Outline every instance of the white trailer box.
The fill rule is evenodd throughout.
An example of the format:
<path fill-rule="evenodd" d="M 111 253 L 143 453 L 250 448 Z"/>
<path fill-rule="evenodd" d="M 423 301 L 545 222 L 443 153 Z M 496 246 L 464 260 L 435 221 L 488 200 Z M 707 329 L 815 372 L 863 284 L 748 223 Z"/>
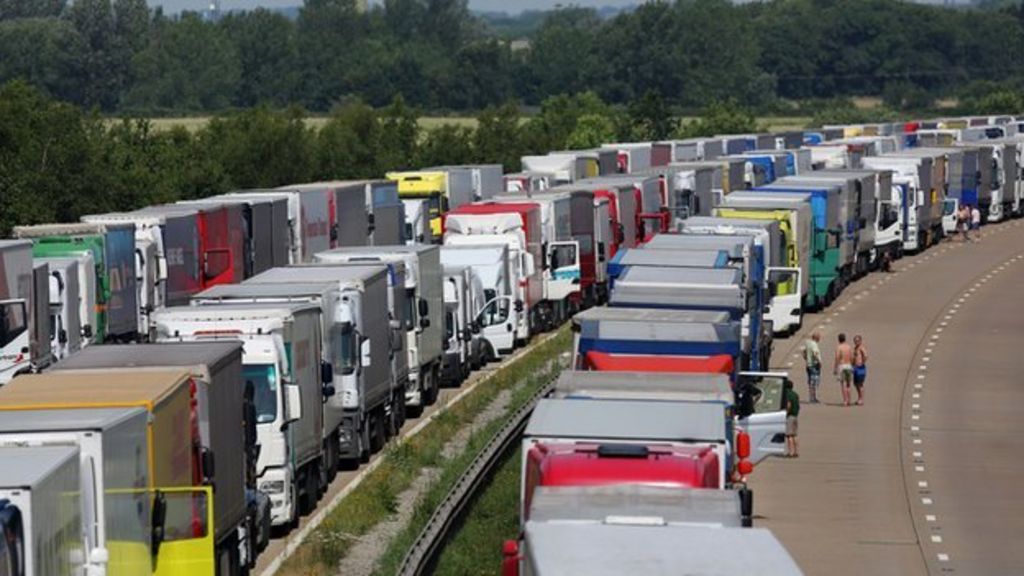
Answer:
<path fill-rule="evenodd" d="M 0 460 L 6 464 L 0 468 L 0 534 L 5 535 L 5 545 L 14 545 L 23 556 L 14 559 L 14 565 L 0 563 L 0 568 L 12 568 L 10 574 L 21 576 L 58 576 L 79 574 L 84 558 L 79 498 L 78 451 L 72 447 L 41 447 L 37 448 L 0 448 Z"/>

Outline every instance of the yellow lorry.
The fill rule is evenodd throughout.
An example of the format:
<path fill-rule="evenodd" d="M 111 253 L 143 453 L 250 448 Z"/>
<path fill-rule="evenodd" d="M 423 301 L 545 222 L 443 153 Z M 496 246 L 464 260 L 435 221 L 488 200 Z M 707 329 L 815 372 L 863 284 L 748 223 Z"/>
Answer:
<path fill-rule="evenodd" d="M 399 198 L 404 200 L 421 199 L 427 202 L 427 210 L 433 238 L 438 239 L 442 238 L 442 215 L 455 208 L 474 201 L 473 174 L 470 169 L 448 169 L 399 172 L 391 172 L 386 174 L 387 179 L 397 182 Z"/>

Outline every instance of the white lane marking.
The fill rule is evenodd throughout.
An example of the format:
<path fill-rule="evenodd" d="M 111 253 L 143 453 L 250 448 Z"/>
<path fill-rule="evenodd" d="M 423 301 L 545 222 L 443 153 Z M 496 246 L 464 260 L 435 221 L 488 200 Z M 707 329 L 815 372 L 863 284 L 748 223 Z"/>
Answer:
<path fill-rule="evenodd" d="M 925 379 L 926 376 L 922 374 L 919 374 L 917 377 L 918 380 L 921 380 Z"/>
<path fill-rule="evenodd" d="M 918 420 L 920 419 L 920 415 L 918 414 L 913 414 L 912 417 L 913 420 Z"/>
<path fill-rule="evenodd" d="M 931 541 L 934 543 L 941 543 L 942 541 L 942 537 L 938 535 L 931 535 Z"/>
<path fill-rule="evenodd" d="M 911 431 L 914 432 L 918 432 L 920 429 L 920 427 L 918 426 L 911 426 Z"/>
<path fill-rule="evenodd" d="M 919 390 L 923 388 L 922 384 L 918 383 L 914 385 L 914 388 Z"/>
<path fill-rule="evenodd" d="M 925 467 L 923 466 L 915 466 L 915 471 L 918 472 L 922 473 L 925 472 Z"/>
<path fill-rule="evenodd" d="M 916 403 L 914 404 L 912 404 L 912 409 L 916 410 L 920 409 L 920 404 Z"/>
<path fill-rule="evenodd" d="M 920 365 L 919 366 L 919 370 L 923 371 L 927 371 L 928 368 L 926 364 L 922 364 Z"/>
<path fill-rule="evenodd" d="M 941 562 L 948 562 L 950 558 L 948 554 L 943 553 L 939 553 L 938 555 L 937 553 L 937 559 Z"/>
<path fill-rule="evenodd" d="M 937 516 L 935 515 L 926 515 L 925 518 L 927 522 L 936 522 L 937 520 Z"/>
<path fill-rule="evenodd" d="M 787 367 L 792 367 L 794 366 L 794 362 L 790 361 L 786 363 Z"/>
<path fill-rule="evenodd" d="M 918 486 L 922 488 L 927 488 L 928 486 L 928 482 L 926 481 L 918 481 Z"/>
<path fill-rule="evenodd" d="M 916 399 L 920 398 L 920 393 L 913 393 L 912 396 L 915 400 Z"/>
<path fill-rule="evenodd" d="M 939 326 L 944 327 L 945 327 L 949 324 L 948 323 L 947 321 L 944 321 L 940 322 Z"/>
<path fill-rule="evenodd" d="M 928 362 L 930 361 L 930 357 L 929 356 L 925 356 L 922 358 L 922 362 Z"/>
<path fill-rule="evenodd" d="M 914 438 L 913 441 L 914 444 L 918 445 L 922 444 L 923 440 L 919 438 Z"/>
<path fill-rule="evenodd" d="M 926 498 L 921 498 L 921 501 L 923 505 L 932 505 L 934 501 L 930 498 L 924 497 Z"/>
<path fill-rule="evenodd" d="M 944 329 L 943 327 L 940 327 L 936 328 L 936 333 L 941 333 Z"/>
<path fill-rule="evenodd" d="M 925 349 L 925 353 L 930 354 L 932 353 L 933 349 L 934 348 L 929 347 Z"/>
<path fill-rule="evenodd" d="M 915 458 L 919 458 L 923 457 L 923 452 L 919 451 L 915 451 L 914 450 L 913 455 Z"/>

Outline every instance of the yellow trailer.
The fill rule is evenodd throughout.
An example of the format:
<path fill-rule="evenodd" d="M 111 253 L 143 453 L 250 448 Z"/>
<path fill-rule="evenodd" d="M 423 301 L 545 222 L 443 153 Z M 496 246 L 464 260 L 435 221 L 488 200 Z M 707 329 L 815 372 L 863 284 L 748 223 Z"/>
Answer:
<path fill-rule="evenodd" d="M 439 240 L 442 236 L 442 215 L 455 208 L 474 200 L 473 179 L 471 170 L 452 169 L 448 170 L 433 170 L 398 172 L 391 172 L 386 174 L 387 179 L 397 182 L 399 199 L 421 199 L 426 201 L 433 237 Z"/>

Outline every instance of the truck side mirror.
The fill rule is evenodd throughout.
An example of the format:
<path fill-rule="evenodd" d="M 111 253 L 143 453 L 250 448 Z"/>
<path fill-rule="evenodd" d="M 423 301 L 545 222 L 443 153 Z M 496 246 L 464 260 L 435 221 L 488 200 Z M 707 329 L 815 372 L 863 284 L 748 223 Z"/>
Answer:
<path fill-rule="evenodd" d="M 463 330 L 462 339 L 466 342 L 470 342 L 472 339 L 472 335 L 474 332 L 470 329 L 465 329 L 467 330 Z"/>
<path fill-rule="evenodd" d="M 322 384 L 327 385 L 333 383 L 334 378 L 334 374 L 333 365 L 329 362 L 325 361 L 321 361 L 320 365 L 321 379 Z"/>
<path fill-rule="evenodd" d="M 82 327 L 82 335 L 87 339 L 93 338 L 93 330 L 91 324 L 87 324 Z"/>
<path fill-rule="evenodd" d="M 418 308 L 419 316 L 426 317 L 429 313 L 429 307 L 428 303 L 424 298 L 420 298 L 418 302 Z"/>
<path fill-rule="evenodd" d="M 335 386 L 331 385 L 323 385 L 322 388 L 322 395 L 325 400 L 332 397 L 336 395 L 336 390 Z"/>
<path fill-rule="evenodd" d="M 285 410 L 285 424 L 291 423 L 299 420 L 302 416 L 302 405 L 301 390 L 298 385 L 292 384 L 286 384 L 284 388 L 286 393 L 285 396 L 286 403 Z"/>
<path fill-rule="evenodd" d="M 58 342 L 61 344 L 66 344 L 68 341 L 68 337 L 66 329 L 61 328 L 58 332 Z"/>
<path fill-rule="evenodd" d="M 210 450 L 204 448 L 201 453 L 201 461 L 203 477 L 208 480 L 215 478 L 215 462 L 214 453 Z"/>
<path fill-rule="evenodd" d="M 422 328 L 426 328 L 430 326 L 430 321 L 427 317 L 422 317 L 420 320 L 420 327 Z"/>
<path fill-rule="evenodd" d="M 514 304 L 515 311 L 517 312 L 521 312 L 524 310 L 525 306 L 523 301 L 521 300 L 516 300 Z"/>

